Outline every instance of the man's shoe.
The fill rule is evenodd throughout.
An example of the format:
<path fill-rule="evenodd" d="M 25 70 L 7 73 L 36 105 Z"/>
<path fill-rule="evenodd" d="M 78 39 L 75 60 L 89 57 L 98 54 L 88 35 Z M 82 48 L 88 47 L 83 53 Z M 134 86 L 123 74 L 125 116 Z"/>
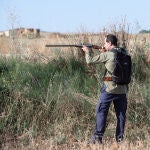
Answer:
<path fill-rule="evenodd" d="M 123 138 L 118 138 L 120 139 L 116 139 L 117 144 L 118 143 L 122 143 L 123 142 Z"/>
<path fill-rule="evenodd" d="M 97 144 L 95 143 L 102 144 L 102 137 L 96 136 L 98 135 L 93 135 L 91 142 L 93 144 Z"/>

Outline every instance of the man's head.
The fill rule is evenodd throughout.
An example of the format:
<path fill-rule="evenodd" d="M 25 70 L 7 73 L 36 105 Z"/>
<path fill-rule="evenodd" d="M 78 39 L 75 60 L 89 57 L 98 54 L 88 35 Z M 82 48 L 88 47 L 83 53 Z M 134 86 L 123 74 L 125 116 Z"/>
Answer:
<path fill-rule="evenodd" d="M 117 41 L 118 41 L 116 36 L 112 34 L 108 34 L 105 38 L 104 45 L 105 49 L 108 51 L 117 46 Z"/>

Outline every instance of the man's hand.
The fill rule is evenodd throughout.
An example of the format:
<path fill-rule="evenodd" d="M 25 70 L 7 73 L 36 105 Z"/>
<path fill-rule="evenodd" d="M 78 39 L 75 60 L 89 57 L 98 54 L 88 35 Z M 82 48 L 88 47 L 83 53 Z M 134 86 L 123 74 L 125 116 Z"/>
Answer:
<path fill-rule="evenodd" d="M 89 52 L 89 48 L 88 47 L 83 45 L 82 50 L 85 52 Z"/>
<path fill-rule="evenodd" d="M 103 48 L 99 49 L 100 52 L 106 52 L 106 51 L 105 47 L 101 47 Z"/>

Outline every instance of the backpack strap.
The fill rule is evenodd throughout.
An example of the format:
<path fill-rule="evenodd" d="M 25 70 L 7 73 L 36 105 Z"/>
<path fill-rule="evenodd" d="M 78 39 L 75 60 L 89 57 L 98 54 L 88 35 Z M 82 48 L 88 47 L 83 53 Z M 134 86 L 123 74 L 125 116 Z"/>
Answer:
<path fill-rule="evenodd" d="M 113 59 L 116 59 L 117 55 L 117 53 L 124 53 L 125 50 L 123 48 L 119 47 L 116 47 L 110 50 L 111 52 L 115 53 L 115 58 Z M 107 73 L 110 73 L 112 77 L 113 72 L 112 74 L 109 70 L 106 69 L 108 68 L 106 68 L 105 72 L 105 76 L 107 71 L 109 72 Z"/>
<path fill-rule="evenodd" d="M 126 50 L 124 48 L 120 47 L 116 47 L 112 49 L 109 51 L 116 53 L 121 53 L 125 55 L 127 55 L 128 54 Z"/>

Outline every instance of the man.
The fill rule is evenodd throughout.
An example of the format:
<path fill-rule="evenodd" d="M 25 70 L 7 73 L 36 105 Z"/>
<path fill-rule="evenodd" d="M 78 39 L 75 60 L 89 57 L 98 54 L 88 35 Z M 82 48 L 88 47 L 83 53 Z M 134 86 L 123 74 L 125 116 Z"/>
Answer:
<path fill-rule="evenodd" d="M 106 126 L 106 121 L 108 113 L 108 112 L 111 102 L 113 102 L 117 119 L 116 134 L 116 141 L 119 142 L 123 140 L 124 131 L 125 125 L 126 116 L 127 102 L 126 94 L 128 89 L 128 86 L 126 85 L 119 85 L 112 81 L 111 78 L 112 73 L 115 67 L 114 58 L 115 60 L 115 54 L 113 51 L 115 48 L 117 51 L 117 40 L 116 36 L 112 34 L 108 34 L 105 38 L 104 43 L 105 52 L 103 52 L 103 49 L 100 49 L 101 54 L 94 57 L 91 57 L 89 53 L 89 49 L 85 46 L 82 48 L 85 53 L 85 57 L 87 64 L 98 63 L 104 63 L 105 66 L 107 71 L 106 72 L 104 79 L 104 83 L 102 88 L 101 91 L 100 99 L 97 105 L 96 110 L 96 125 L 94 134 L 92 138 L 92 143 L 94 143 L 98 142 L 99 144 L 102 143 L 102 138 L 104 134 Z"/>

